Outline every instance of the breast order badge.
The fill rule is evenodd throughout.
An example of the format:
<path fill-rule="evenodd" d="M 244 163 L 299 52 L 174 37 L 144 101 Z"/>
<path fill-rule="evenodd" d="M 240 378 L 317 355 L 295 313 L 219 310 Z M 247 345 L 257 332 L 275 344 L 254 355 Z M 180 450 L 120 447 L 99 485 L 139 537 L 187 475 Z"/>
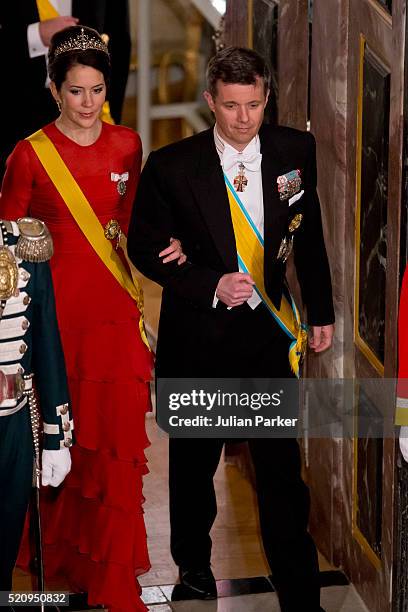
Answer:
<path fill-rule="evenodd" d="M 281 259 L 285 263 L 291 253 L 293 248 L 293 234 L 292 236 L 283 238 L 280 245 L 277 257 L 277 259 Z"/>
<path fill-rule="evenodd" d="M 297 169 L 284 174 L 277 177 L 277 183 L 280 200 L 285 200 L 291 197 L 295 194 L 300 190 L 301 182 L 301 171 Z"/>
<path fill-rule="evenodd" d="M 289 232 L 289 236 L 285 236 L 282 240 L 278 252 L 277 259 L 281 259 L 285 263 L 293 249 L 294 233 L 300 226 L 303 218 L 303 214 L 297 213 L 290 222 L 288 228 Z"/>
<path fill-rule="evenodd" d="M 111 181 L 116 183 L 117 189 L 119 195 L 124 196 L 126 192 L 127 188 L 126 184 L 129 178 L 129 172 L 125 172 L 121 174 L 119 173 L 111 172 Z"/>
<path fill-rule="evenodd" d="M 291 221 L 289 225 L 289 232 L 293 233 L 295 231 L 299 228 L 303 218 L 303 216 L 301 213 L 297 213 Z"/>

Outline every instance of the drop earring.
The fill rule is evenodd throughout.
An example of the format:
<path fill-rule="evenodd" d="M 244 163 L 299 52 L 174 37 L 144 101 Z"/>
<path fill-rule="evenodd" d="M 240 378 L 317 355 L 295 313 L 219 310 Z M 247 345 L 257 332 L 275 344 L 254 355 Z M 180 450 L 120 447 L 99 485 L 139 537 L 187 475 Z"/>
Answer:
<path fill-rule="evenodd" d="M 62 106 L 61 102 L 60 100 L 56 100 L 56 103 L 59 111 L 61 114 Z"/>

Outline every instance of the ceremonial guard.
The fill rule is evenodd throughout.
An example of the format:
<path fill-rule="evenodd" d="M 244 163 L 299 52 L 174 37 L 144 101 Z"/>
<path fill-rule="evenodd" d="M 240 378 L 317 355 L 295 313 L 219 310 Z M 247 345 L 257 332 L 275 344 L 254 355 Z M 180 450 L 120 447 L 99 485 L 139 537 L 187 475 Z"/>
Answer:
<path fill-rule="evenodd" d="M 64 360 L 56 316 L 52 281 L 48 261 L 52 254 L 52 239 L 44 223 L 31 217 L 16 221 L 0 221 L 0 590 L 12 590 L 12 574 L 16 560 L 33 482 L 33 474 L 39 476 L 38 458 L 40 421 L 36 401 L 38 395 L 43 430 L 42 485 L 58 486 L 70 469 L 71 462 L 69 449 L 73 441 L 73 423 L 70 408 Z"/>

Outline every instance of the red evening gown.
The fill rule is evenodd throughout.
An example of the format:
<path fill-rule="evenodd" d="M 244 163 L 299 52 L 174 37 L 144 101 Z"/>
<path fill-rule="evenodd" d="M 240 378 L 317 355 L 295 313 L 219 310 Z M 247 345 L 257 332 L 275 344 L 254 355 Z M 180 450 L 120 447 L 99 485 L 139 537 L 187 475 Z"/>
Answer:
<path fill-rule="evenodd" d="M 55 253 L 51 261 L 58 317 L 67 366 L 77 443 L 72 447 L 73 469 L 59 490 L 44 489 L 43 520 L 45 547 L 46 576 L 65 575 L 72 589 L 88 592 L 89 604 L 103 604 L 113 610 L 145 611 L 136 576 L 147 571 L 149 566 L 142 506 L 142 477 L 147 471 L 144 450 L 148 444 L 144 426 L 145 413 L 149 407 L 148 382 L 151 374 L 151 356 L 139 335 L 139 313 L 134 302 L 118 283 L 96 254 L 81 231 L 43 168 L 29 142 L 20 141 L 9 159 L 0 202 L 0 218 L 12 219 L 29 215 L 45 221 L 53 237 Z M 57 149 L 103 225 L 115 217 L 126 232 L 140 170 L 141 146 L 139 137 L 129 128 L 104 124 L 100 136 L 93 145 L 81 146 L 62 134 L 53 123 L 43 128 Z M 120 195 L 112 174 L 129 173 L 126 194 Z"/>

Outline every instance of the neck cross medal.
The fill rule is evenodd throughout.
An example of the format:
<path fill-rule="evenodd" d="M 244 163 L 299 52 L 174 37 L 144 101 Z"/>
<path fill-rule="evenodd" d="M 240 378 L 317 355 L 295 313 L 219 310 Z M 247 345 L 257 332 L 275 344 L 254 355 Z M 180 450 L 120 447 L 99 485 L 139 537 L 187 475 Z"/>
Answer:
<path fill-rule="evenodd" d="M 244 173 L 245 172 L 245 168 L 244 164 L 240 163 L 239 162 L 238 169 L 238 175 L 234 178 L 234 182 L 233 183 L 234 187 L 237 192 L 244 192 L 245 188 L 247 187 L 248 181 Z"/>

